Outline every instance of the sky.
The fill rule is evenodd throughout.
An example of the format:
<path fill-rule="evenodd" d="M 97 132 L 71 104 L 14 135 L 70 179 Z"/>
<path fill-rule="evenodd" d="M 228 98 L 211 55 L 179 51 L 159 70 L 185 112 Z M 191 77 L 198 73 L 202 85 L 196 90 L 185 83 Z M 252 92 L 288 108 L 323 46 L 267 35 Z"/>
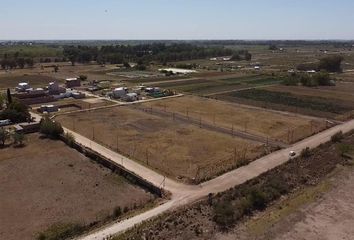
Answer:
<path fill-rule="evenodd" d="M 242 39 L 303 39 L 318 40 L 331 39 L 354 40 L 354 0 L 348 0 L 56 0 L 18 0 L 14 1 L 0 0 L 0 40 L 30 40 L 67 39 L 132 39 L 136 40 L 145 39 Z"/>

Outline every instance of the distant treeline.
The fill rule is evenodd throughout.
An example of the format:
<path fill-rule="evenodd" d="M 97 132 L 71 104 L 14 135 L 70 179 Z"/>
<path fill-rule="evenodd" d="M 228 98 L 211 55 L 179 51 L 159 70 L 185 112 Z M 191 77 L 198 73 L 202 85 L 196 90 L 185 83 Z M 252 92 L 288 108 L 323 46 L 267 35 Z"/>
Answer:
<path fill-rule="evenodd" d="M 218 45 L 222 46 L 229 45 L 263 45 L 267 46 L 271 45 L 294 46 L 319 45 L 326 45 L 342 47 L 350 47 L 354 45 L 354 41 L 328 40 L 37 40 L 35 41 L 0 41 L 0 45 L 9 46 L 18 45 L 16 46 L 35 45 L 50 46 L 54 47 L 63 46 L 67 46 L 71 45 L 76 46 L 80 45 L 83 46 L 96 46 L 119 45 L 135 45 L 158 44 L 164 44 L 168 45 L 179 44 L 189 44 L 201 46 L 209 46 Z"/>
<path fill-rule="evenodd" d="M 206 47 L 189 44 L 174 44 L 168 45 L 161 43 L 153 43 L 155 44 L 131 45 L 113 45 L 97 47 L 98 46 L 64 46 L 64 50 L 63 53 L 66 58 L 74 64 L 76 62 L 83 63 L 87 63 L 91 61 L 96 61 L 101 64 L 108 63 L 117 64 L 127 62 L 137 62 L 141 64 L 155 61 L 161 63 L 165 63 L 174 61 L 178 61 L 200 59 L 211 57 L 228 56 L 234 55 L 237 51 L 223 47 Z"/>

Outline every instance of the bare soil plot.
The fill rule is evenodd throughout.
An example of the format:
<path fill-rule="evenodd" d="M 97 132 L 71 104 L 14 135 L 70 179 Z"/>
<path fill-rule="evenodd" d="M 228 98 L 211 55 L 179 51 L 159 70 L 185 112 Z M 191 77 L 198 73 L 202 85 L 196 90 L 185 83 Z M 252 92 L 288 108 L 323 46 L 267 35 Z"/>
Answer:
<path fill-rule="evenodd" d="M 215 176 L 229 169 L 239 166 L 264 154 L 267 149 L 263 146 L 259 144 L 228 135 L 203 129 L 196 126 L 175 121 L 171 118 L 156 116 L 125 106 L 107 109 L 59 116 L 55 119 L 60 122 L 66 127 L 107 146 L 149 166 L 174 178 L 190 181 L 194 178 L 198 181 Z"/>
<path fill-rule="evenodd" d="M 207 98 L 192 96 L 183 97 L 148 103 L 143 104 L 143 106 L 162 109 L 164 111 L 179 114 L 218 126 L 231 129 L 248 132 L 256 135 L 261 136 L 286 143 L 292 143 L 325 129 L 326 125 L 324 121 L 317 120 L 296 116 L 291 116 L 287 114 L 282 114 L 260 109 L 253 108 Z"/>
<path fill-rule="evenodd" d="M 352 112 L 354 109 L 354 95 L 352 91 L 354 88 L 354 84 L 348 83 L 339 83 L 334 87 L 322 87 L 314 88 L 295 86 L 284 86 L 280 85 L 276 86 L 271 86 L 260 89 L 250 89 L 242 91 L 217 95 L 214 96 L 215 98 L 234 102 L 243 103 L 290 112 L 298 112 L 304 114 L 322 117 L 344 119 L 351 118 Z"/>
<path fill-rule="evenodd" d="M 113 213 L 114 208 L 120 206 L 123 210 L 124 206 L 130 208 L 135 204 L 142 207 L 148 202 L 154 200 L 155 196 L 129 183 L 125 179 L 94 163 L 76 151 L 70 148 L 60 141 L 41 139 L 38 134 L 27 135 L 26 147 L 20 148 L 7 147 L 0 150 L 0 180 L 1 184 L 0 191 L 0 239 L 16 240 L 21 239 L 34 239 L 37 233 L 44 231 L 54 224 L 63 223 L 87 224 L 101 220 Z"/>

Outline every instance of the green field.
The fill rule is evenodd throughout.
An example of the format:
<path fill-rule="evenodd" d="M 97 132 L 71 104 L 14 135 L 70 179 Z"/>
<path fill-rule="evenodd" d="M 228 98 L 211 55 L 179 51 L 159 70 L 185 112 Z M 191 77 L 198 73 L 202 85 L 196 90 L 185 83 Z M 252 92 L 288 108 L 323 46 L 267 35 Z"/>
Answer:
<path fill-rule="evenodd" d="M 14 46 L 1 46 L 0 49 L 0 56 L 3 56 L 4 54 L 13 55 L 18 52 L 19 53 L 19 57 L 34 57 L 32 58 L 41 57 L 61 57 L 63 56 L 62 51 L 63 51 L 61 47 L 54 47 L 37 45 L 35 46 L 25 46 L 18 45 Z"/>
<path fill-rule="evenodd" d="M 278 84 L 283 80 L 280 78 L 270 76 L 258 75 L 252 75 L 250 76 L 244 76 L 232 78 L 218 79 L 209 79 L 211 80 L 201 79 L 175 82 L 171 81 L 169 84 L 165 82 L 160 84 L 155 84 L 155 86 L 173 89 L 180 92 L 184 92 L 197 94 L 202 95 L 208 95 L 216 93 L 223 91 L 232 91 L 237 89 L 258 86 L 263 85 Z"/>
<path fill-rule="evenodd" d="M 291 93 L 283 92 L 275 92 L 262 89 L 249 89 L 246 90 L 230 93 L 229 96 L 237 98 L 240 98 L 269 103 L 280 104 L 288 106 L 310 109 L 315 111 L 319 111 L 332 113 L 337 114 L 343 114 L 354 109 L 352 108 L 332 102 L 325 98 L 309 96 L 303 96 L 295 95 Z"/>

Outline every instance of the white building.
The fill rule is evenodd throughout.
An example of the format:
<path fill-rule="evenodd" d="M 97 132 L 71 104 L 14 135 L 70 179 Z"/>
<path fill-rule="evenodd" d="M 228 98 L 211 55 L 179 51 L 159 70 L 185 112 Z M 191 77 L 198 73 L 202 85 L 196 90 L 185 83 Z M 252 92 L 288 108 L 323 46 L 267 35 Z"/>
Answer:
<path fill-rule="evenodd" d="M 114 98 L 119 98 L 124 97 L 127 93 L 127 88 L 121 87 L 119 88 L 115 88 L 112 93 Z"/>
<path fill-rule="evenodd" d="M 124 97 L 126 101 L 137 101 L 138 100 L 138 96 L 137 93 L 127 93 L 125 97 Z"/>
<path fill-rule="evenodd" d="M 25 82 L 22 82 L 21 84 L 20 82 L 16 88 L 16 91 L 21 92 L 25 92 L 26 90 L 31 88 L 29 84 Z"/>
<path fill-rule="evenodd" d="M 171 68 L 166 68 L 164 69 L 159 69 L 159 71 L 173 72 L 171 73 L 175 74 L 188 74 L 195 73 L 198 71 L 187 69 Z"/>

